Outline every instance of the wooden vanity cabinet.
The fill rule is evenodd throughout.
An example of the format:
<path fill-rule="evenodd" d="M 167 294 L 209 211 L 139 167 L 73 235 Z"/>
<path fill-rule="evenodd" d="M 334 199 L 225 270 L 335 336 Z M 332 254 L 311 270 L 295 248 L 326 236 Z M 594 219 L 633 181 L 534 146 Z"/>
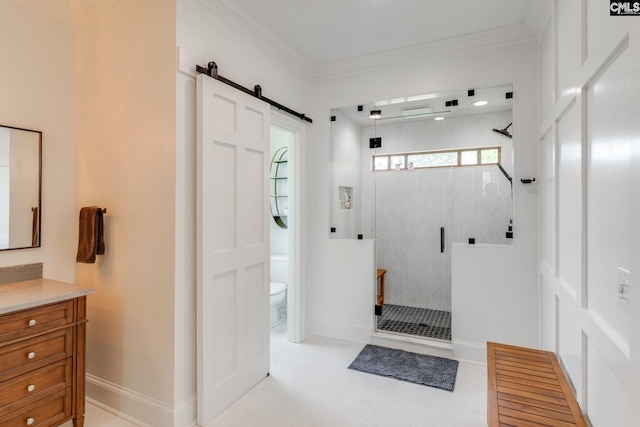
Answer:
<path fill-rule="evenodd" d="M 75 427 L 83 427 L 85 406 L 85 349 L 86 327 L 86 295 L 66 300 L 12 312 L 0 315 L 0 426 L 6 427 L 23 426 L 46 427 L 58 426 L 72 419 Z"/>

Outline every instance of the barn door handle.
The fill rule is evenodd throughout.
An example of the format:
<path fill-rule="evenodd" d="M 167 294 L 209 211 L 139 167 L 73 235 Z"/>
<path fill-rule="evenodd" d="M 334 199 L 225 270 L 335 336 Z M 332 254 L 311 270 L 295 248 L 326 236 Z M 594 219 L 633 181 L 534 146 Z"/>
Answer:
<path fill-rule="evenodd" d="M 444 253 L 445 247 L 444 239 L 445 235 L 445 229 L 446 228 L 442 227 L 440 229 L 440 249 L 441 253 Z"/>

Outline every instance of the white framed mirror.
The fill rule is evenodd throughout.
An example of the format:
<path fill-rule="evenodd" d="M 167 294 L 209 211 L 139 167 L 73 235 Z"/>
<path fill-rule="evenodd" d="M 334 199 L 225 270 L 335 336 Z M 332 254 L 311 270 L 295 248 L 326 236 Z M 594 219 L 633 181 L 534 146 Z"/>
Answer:
<path fill-rule="evenodd" d="M 40 247 L 41 225 L 41 166 L 42 132 L 4 125 L 0 125 L 0 250 L 7 250 Z"/>

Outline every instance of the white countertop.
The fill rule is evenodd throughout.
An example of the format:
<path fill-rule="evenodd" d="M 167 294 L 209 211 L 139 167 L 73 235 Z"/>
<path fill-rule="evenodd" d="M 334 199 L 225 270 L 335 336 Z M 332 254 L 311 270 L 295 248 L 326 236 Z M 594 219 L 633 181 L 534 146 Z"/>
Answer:
<path fill-rule="evenodd" d="M 93 289 L 72 284 L 48 279 L 35 279 L 30 280 L 0 284 L 0 314 L 16 311 L 87 295 L 93 293 Z"/>

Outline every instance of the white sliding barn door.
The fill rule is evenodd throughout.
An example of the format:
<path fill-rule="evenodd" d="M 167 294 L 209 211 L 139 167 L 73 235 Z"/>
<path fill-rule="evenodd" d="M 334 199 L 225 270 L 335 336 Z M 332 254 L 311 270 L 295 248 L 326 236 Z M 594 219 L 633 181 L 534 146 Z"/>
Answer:
<path fill-rule="evenodd" d="M 268 179 L 270 119 L 270 107 L 264 102 L 200 73 L 197 77 L 197 337 L 197 416 L 199 426 L 208 426 L 213 419 L 267 375 L 269 370 L 269 264 Z"/>

